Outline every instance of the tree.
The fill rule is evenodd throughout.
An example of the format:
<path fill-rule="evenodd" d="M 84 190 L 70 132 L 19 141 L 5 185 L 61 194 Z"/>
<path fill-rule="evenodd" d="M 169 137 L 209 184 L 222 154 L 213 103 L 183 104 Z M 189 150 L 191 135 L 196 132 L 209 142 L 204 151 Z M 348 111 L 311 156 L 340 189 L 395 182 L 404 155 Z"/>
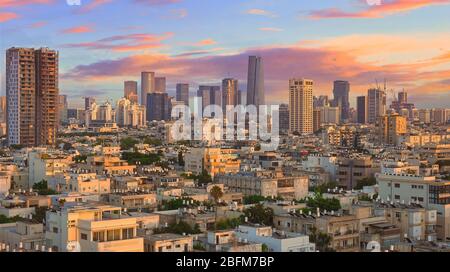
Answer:
<path fill-rule="evenodd" d="M 249 222 L 256 224 L 263 224 L 267 226 L 268 226 L 272 225 L 273 221 L 273 217 L 274 213 L 272 208 L 266 208 L 261 204 L 256 204 L 256 205 L 244 210 L 244 214 L 243 217 L 247 217 Z"/>
<path fill-rule="evenodd" d="M 249 196 L 244 196 L 243 201 L 244 205 L 245 203 L 246 205 L 259 203 L 266 200 L 266 197 L 259 195 L 253 195 Z"/>
<path fill-rule="evenodd" d="M 241 224 L 242 224 L 242 219 L 240 218 L 228 218 L 216 222 L 215 227 L 216 230 L 224 230 L 233 229 L 237 227 Z"/>
<path fill-rule="evenodd" d="M 162 141 L 161 140 L 150 137 L 146 137 L 143 142 L 145 144 L 151 145 L 154 146 L 160 146 L 162 145 Z"/>
<path fill-rule="evenodd" d="M 121 150 L 128 150 L 132 148 L 137 144 L 139 143 L 139 141 L 131 137 L 128 137 L 121 139 L 120 144 Z"/>
<path fill-rule="evenodd" d="M 269 248 L 268 247 L 266 244 L 262 244 L 262 252 L 269 252 Z"/>
<path fill-rule="evenodd" d="M 180 221 L 180 222 L 172 224 L 165 228 L 160 228 L 156 229 L 155 228 L 153 232 L 156 234 L 167 233 L 186 234 L 197 234 L 201 233 L 200 229 L 198 224 L 195 224 L 193 228 L 187 223 L 183 221 Z"/>
<path fill-rule="evenodd" d="M 223 196 L 223 192 L 221 188 L 219 186 L 215 186 L 211 189 L 210 193 L 211 195 L 214 199 L 216 203 L 217 203 L 219 199 Z"/>
<path fill-rule="evenodd" d="M 144 154 L 137 152 L 123 152 L 121 158 L 126 161 L 130 164 L 135 164 L 139 162 L 143 165 L 150 165 L 155 163 L 160 162 L 160 155 L 156 154 Z"/>
<path fill-rule="evenodd" d="M 333 189 L 340 186 L 339 185 L 337 182 L 327 182 L 329 183 L 322 184 L 317 186 L 314 191 L 317 193 L 324 194 L 322 193 L 327 193 L 328 189 Z"/>
<path fill-rule="evenodd" d="M 331 242 L 332 240 L 331 236 L 325 233 L 319 232 L 316 227 L 313 227 L 309 236 L 309 239 L 311 243 L 315 243 L 316 245 L 316 250 L 318 250 L 321 252 L 334 252 L 335 250 L 330 247 Z"/>
<path fill-rule="evenodd" d="M 7 217 L 4 215 L 0 215 L 0 224 L 13 223 L 14 223 L 21 220 L 22 218 L 19 216 L 11 217 Z"/>
<path fill-rule="evenodd" d="M 212 182 L 212 178 L 206 170 L 203 170 L 201 174 L 196 176 L 195 177 L 195 181 L 196 179 L 199 185 L 203 185 L 208 184 Z"/>
<path fill-rule="evenodd" d="M 356 190 L 361 190 L 366 186 L 371 186 L 376 185 L 376 179 L 374 177 L 371 177 L 367 178 L 361 179 L 357 181 L 357 185 L 355 187 Z"/>
<path fill-rule="evenodd" d="M 34 184 L 32 188 L 37 191 L 39 195 L 53 195 L 58 193 L 54 190 L 48 188 L 48 185 L 46 180 L 41 180 L 43 181 Z"/>
<path fill-rule="evenodd" d="M 322 194 L 319 194 L 315 193 L 317 194 L 313 197 L 308 198 L 306 202 L 307 206 L 308 207 L 314 210 L 318 208 L 321 210 L 333 211 L 337 211 L 341 209 L 341 206 L 339 200 L 335 198 L 327 199 L 322 196 Z"/>

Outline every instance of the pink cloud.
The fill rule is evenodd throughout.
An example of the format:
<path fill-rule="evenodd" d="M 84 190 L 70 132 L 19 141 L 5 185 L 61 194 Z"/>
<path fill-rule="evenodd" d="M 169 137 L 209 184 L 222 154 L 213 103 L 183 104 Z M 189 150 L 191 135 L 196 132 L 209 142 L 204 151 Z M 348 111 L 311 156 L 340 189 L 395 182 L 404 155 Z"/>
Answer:
<path fill-rule="evenodd" d="M 83 4 L 79 10 L 76 12 L 81 13 L 86 13 L 91 11 L 99 7 L 112 2 L 114 0 L 92 0 L 87 4 Z"/>
<path fill-rule="evenodd" d="M 148 49 L 152 49 L 156 48 L 163 47 L 162 41 L 163 41 L 173 36 L 173 33 L 166 33 L 162 35 L 157 35 L 151 34 L 141 33 L 139 34 L 117 35 L 101 39 L 96 41 L 90 42 L 85 42 L 73 44 L 68 44 L 64 45 L 65 47 L 76 48 L 84 48 L 94 50 L 109 50 L 121 52 L 134 51 L 138 51 Z"/>
<path fill-rule="evenodd" d="M 91 26 L 81 25 L 83 26 L 78 26 L 62 30 L 61 32 L 64 34 L 77 34 L 93 32 L 94 30 Z"/>
<path fill-rule="evenodd" d="M 49 4 L 54 2 L 54 0 L 0 0 L 0 8 L 6 8 L 24 6 L 34 4 Z"/>
<path fill-rule="evenodd" d="M 195 57 L 195 54 L 172 56 L 161 54 L 140 54 L 112 60 L 106 60 L 86 65 L 76 66 L 62 77 L 66 80 L 87 81 L 108 81 L 138 76 L 141 71 L 151 69 L 165 75 L 172 81 L 194 81 L 199 83 L 215 81 L 219 82 L 223 77 L 234 77 L 244 83 L 246 79 L 248 55 L 261 55 L 265 62 L 265 75 L 267 90 L 267 97 L 276 101 L 287 101 L 287 83 L 289 78 L 296 77 L 305 77 L 315 80 L 315 93 L 330 93 L 332 82 L 337 79 L 349 80 L 352 85 L 352 93 L 364 94 L 376 78 L 381 79 L 386 78 L 391 88 L 400 88 L 407 87 L 414 91 L 422 90 L 422 93 L 434 91 L 440 93 L 450 92 L 450 83 L 441 80 L 449 77 L 449 71 L 431 71 L 426 72 L 422 70 L 448 63 L 448 58 L 447 54 L 410 64 L 386 65 L 377 65 L 358 61 L 356 57 L 345 51 L 340 51 L 324 48 L 310 48 L 297 46 L 289 47 L 271 47 L 250 49 L 237 54 Z"/>
<path fill-rule="evenodd" d="M 326 9 L 322 10 L 314 11 L 310 13 L 310 18 L 316 19 L 329 18 L 381 18 L 393 14 L 402 13 L 432 5 L 442 5 L 449 4 L 450 0 L 385 0 L 381 0 L 381 5 L 369 5 L 364 2 L 367 8 L 357 11 L 352 12 L 350 11 L 344 11 L 340 9 L 334 8 Z"/>
<path fill-rule="evenodd" d="M 18 14 L 11 12 L 0 12 L 0 23 L 6 22 L 17 18 L 19 17 Z"/>

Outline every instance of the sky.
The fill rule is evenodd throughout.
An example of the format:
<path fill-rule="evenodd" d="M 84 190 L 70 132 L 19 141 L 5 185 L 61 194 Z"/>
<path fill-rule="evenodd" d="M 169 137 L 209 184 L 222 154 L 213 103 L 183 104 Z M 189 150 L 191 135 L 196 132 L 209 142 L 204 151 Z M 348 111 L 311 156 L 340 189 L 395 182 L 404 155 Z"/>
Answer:
<path fill-rule="evenodd" d="M 241 90 L 246 91 L 247 64 L 249 55 L 260 55 L 264 58 L 266 98 L 268 103 L 288 102 L 288 80 L 295 77 L 314 79 L 314 95 L 331 95 L 333 80 L 348 80 L 351 84 L 351 103 L 355 106 L 355 97 L 367 94 L 367 89 L 386 80 L 390 98 L 397 92 L 404 89 L 409 92 L 410 100 L 420 107 L 450 107 L 450 0 L 187 0 L 0 0 L 0 65 L 1 93 L 5 95 L 5 50 L 11 47 L 48 47 L 58 50 L 60 55 L 60 94 L 68 94 L 70 106 L 80 106 L 83 96 L 95 96 L 100 100 L 115 100 L 123 96 L 123 80 L 140 80 L 140 71 L 152 71 L 167 78 L 169 93 L 173 93 L 176 83 L 189 83 L 193 94 L 199 84 L 219 84 L 223 78 L 232 77 L 239 79 Z"/>

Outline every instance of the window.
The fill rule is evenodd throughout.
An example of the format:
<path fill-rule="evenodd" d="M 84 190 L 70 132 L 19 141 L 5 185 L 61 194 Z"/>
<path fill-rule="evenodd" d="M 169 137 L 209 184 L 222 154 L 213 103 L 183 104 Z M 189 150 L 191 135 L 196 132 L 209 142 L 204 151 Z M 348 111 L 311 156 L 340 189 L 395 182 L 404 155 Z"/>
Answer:
<path fill-rule="evenodd" d="M 105 236 L 104 232 L 100 231 L 102 232 L 94 232 L 93 235 L 93 241 L 102 242 L 106 241 L 105 240 Z"/>
<path fill-rule="evenodd" d="M 87 234 L 83 233 L 81 233 L 81 239 L 83 240 L 87 240 Z"/>
<path fill-rule="evenodd" d="M 394 196 L 395 200 L 400 200 L 400 196 L 398 195 L 396 195 Z"/>
<path fill-rule="evenodd" d="M 418 201 L 421 202 L 425 201 L 424 200 L 424 198 L 422 197 L 418 197 Z"/>
<path fill-rule="evenodd" d="M 54 233 L 58 233 L 58 228 L 57 227 L 53 227 L 53 231 Z"/>
<path fill-rule="evenodd" d="M 395 188 L 400 188 L 400 184 L 399 183 L 395 183 L 394 187 L 395 185 Z"/>
<path fill-rule="evenodd" d="M 171 250 L 172 248 L 172 246 L 167 246 L 166 248 L 167 250 Z"/>
<path fill-rule="evenodd" d="M 123 229 L 122 232 L 122 239 L 129 239 L 133 238 L 134 229 L 132 228 L 126 228 L 128 229 Z"/>

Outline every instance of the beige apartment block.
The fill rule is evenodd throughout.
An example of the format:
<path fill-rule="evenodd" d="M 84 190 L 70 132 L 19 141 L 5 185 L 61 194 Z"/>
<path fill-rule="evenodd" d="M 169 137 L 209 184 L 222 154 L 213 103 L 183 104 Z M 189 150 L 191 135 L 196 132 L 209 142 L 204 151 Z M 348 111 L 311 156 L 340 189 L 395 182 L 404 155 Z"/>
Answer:
<path fill-rule="evenodd" d="M 107 205 L 85 204 L 80 204 L 79 206 L 69 207 L 62 207 L 61 209 L 48 211 L 46 215 L 46 228 L 45 237 L 49 246 L 53 251 L 64 252 L 69 251 L 72 246 L 76 250 L 98 252 L 104 251 L 109 252 L 143 252 L 143 239 L 137 237 L 137 219 L 127 216 L 121 217 L 121 208 Z"/>
<path fill-rule="evenodd" d="M 144 241 L 144 246 L 145 252 L 193 252 L 193 237 L 191 236 L 181 235 L 169 233 L 163 234 L 156 234 L 145 236 Z"/>

